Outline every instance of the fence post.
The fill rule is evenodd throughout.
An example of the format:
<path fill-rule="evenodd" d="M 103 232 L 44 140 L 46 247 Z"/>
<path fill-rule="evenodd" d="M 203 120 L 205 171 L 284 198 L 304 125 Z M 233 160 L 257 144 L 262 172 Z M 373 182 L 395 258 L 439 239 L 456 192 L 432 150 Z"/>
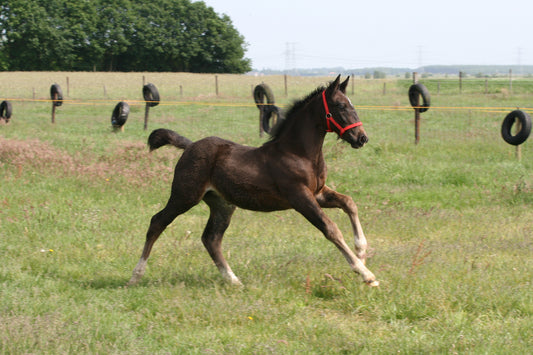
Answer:
<path fill-rule="evenodd" d="M 66 79 L 67 89 L 67 97 L 70 96 L 69 82 L 69 78 L 67 75 Z"/>
<path fill-rule="evenodd" d="M 218 75 L 215 75 L 215 85 L 216 95 L 218 98 L 219 94 L 219 90 L 218 79 Z"/>
<path fill-rule="evenodd" d="M 146 131 L 147 129 L 149 113 L 149 109 L 150 107 L 148 103 L 146 103 L 145 109 L 144 126 L 144 130 Z"/>
<path fill-rule="evenodd" d="M 486 78 L 485 83 L 485 94 L 488 94 L 488 78 Z"/>
<path fill-rule="evenodd" d="M 55 124 L 55 119 L 56 109 L 55 100 L 57 100 L 57 93 L 54 93 L 53 97 L 52 98 L 52 112 L 51 123 L 54 124 Z"/>
<path fill-rule="evenodd" d="M 462 83 L 463 73 L 461 70 L 459 73 L 459 86 L 460 94 L 462 94 Z"/>
<path fill-rule="evenodd" d="M 420 118 L 419 105 L 420 107 L 419 100 L 419 95 L 416 96 L 415 105 L 415 144 L 416 146 L 419 142 L 420 138 Z M 417 72 L 413 72 L 413 84 L 417 84 L 418 81 Z"/>
<path fill-rule="evenodd" d="M 351 94 L 354 95 L 354 87 L 355 77 L 353 73 L 351 74 L 352 92 Z"/>
<path fill-rule="evenodd" d="M 521 162 L 522 155 L 521 152 L 521 144 L 517 145 L 516 146 L 516 150 L 515 152 L 517 161 L 520 162 Z M 515 118 L 515 125 L 514 123 L 516 133 L 520 132 L 522 129 L 522 125 L 519 119 L 517 118 Z M 520 107 L 517 107 L 517 111 L 519 108 Z"/>
<path fill-rule="evenodd" d="M 285 93 L 285 97 L 288 97 L 288 85 L 287 74 L 284 74 L 284 83 Z"/>

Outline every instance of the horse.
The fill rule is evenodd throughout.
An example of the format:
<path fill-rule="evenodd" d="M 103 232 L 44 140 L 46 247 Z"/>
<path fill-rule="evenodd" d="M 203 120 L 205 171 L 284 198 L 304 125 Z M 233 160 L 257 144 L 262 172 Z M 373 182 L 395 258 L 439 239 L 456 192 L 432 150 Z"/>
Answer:
<path fill-rule="evenodd" d="M 263 212 L 292 209 L 300 213 L 340 250 L 353 271 L 361 275 L 365 283 L 371 286 L 378 286 L 379 282 L 371 271 L 365 266 L 367 243 L 358 215 L 357 207 L 352 198 L 334 191 L 326 185 L 326 165 L 322 150 L 326 132 L 332 132 L 356 149 L 361 148 L 368 142 L 368 138 L 354 107 L 345 92 L 350 77 L 340 84 L 340 75 L 326 87 L 319 87 L 303 99 L 295 102 L 287 111 L 285 120 L 277 128 L 269 140 L 259 147 L 244 146 L 218 137 L 207 137 L 194 142 L 171 130 L 162 128 L 154 130 L 147 139 L 151 151 L 165 145 L 171 145 L 184 150 L 175 168 L 170 197 L 165 207 L 151 218 L 140 260 L 135 267 L 128 285 L 137 284 L 144 274 L 148 258 L 154 244 L 164 230 L 174 219 L 202 201 L 208 205 L 210 214 L 201 238 L 202 242 L 224 279 L 235 285 L 243 285 L 223 256 L 221 242 L 236 207 Z M 337 225 L 326 215 L 322 208 L 341 208 L 348 216 L 351 222 L 355 243 L 355 253 L 350 249 Z"/>

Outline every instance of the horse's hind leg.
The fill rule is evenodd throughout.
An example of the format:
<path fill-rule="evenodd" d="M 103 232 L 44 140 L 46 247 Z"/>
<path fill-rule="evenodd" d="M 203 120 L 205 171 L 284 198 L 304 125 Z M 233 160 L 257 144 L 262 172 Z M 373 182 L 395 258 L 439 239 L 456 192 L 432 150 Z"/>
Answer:
<path fill-rule="evenodd" d="M 202 241 L 212 259 L 224 278 L 231 282 L 232 284 L 241 285 L 240 280 L 236 277 L 223 255 L 221 246 L 223 235 L 230 223 L 231 217 L 236 207 L 227 202 L 215 193 L 211 191 L 204 196 L 204 200 L 208 205 L 210 209 L 210 216 L 206 226 L 202 235 Z"/>
<path fill-rule="evenodd" d="M 179 215 L 184 213 L 198 203 L 189 203 L 185 204 L 179 203 L 177 198 L 171 196 L 165 208 L 152 217 L 146 236 L 146 240 L 140 260 L 134 269 L 132 276 L 127 285 L 134 285 L 141 279 L 145 272 L 147 261 L 154 244 L 161 234 L 172 221 Z"/>

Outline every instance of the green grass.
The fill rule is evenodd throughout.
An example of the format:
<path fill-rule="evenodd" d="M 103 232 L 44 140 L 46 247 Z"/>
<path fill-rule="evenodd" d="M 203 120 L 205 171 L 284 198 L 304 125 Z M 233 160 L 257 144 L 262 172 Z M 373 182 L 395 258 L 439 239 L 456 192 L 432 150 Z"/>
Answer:
<path fill-rule="evenodd" d="M 533 271 L 533 153 L 531 139 L 521 146 L 522 161 L 517 161 L 514 148 L 502 141 L 499 131 L 506 109 L 483 112 L 474 107 L 530 107 L 530 87 L 525 92 L 457 95 L 446 91 L 431 98 L 435 107 L 471 107 L 457 110 L 431 109 L 422 115 L 421 142 L 415 147 L 412 110 L 385 110 L 369 106 L 408 107 L 407 82 L 390 80 L 383 96 L 383 81 L 357 80 L 352 97 L 371 139 L 368 145 L 357 151 L 328 134 L 324 147 L 329 172 L 328 185 L 355 198 L 371 249 L 368 265 L 381 282 L 380 288 L 367 288 L 351 271 L 339 252 L 300 216 L 291 210 L 266 214 L 237 210 L 223 242 L 227 259 L 246 287 L 240 290 L 225 284 L 199 240 L 209 212 L 203 203 L 177 219 L 156 243 L 145 276 L 137 287 L 124 287 L 139 257 L 150 218 L 166 203 L 179 151 L 165 147 L 149 155 L 145 142 L 151 128 L 172 127 L 193 140 L 212 134 L 257 147 L 268 138 L 258 136 L 258 112 L 251 98 L 251 88 L 262 81 L 272 86 L 280 105 L 307 94 L 329 78 L 289 78 L 289 95 L 285 98 L 283 77 L 219 76 L 220 97 L 214 95 L 214 75 L 144 74 L 161 90 L 162 104 L 151 109 L 148 133 L 142 129 L 144 110 L 141 100 L 142 73 L 0 73 L 0 78 L 10 84 L 13 102 L 14 116 L 10 125 L 0 125 L 0 334 L 0 353 L 125 353 L 132 354 L 193 353 L 203 354 L 458 353 L 490 354 L 529 353 L 533 347 L 533 306 L 531 278 Z M 55 126 L 50 123 L 50 103 L 31 101 L 33 86 L 39 99 L 46 99 L 52 82 L 65 83 L 67 75 L 72 89 L 69 98 L 76 101 L 58 107 Z M 132 111 L 123 133 L 114 133 L 110 126 L 111 112 L 118 99 L 132 100 Z M 349 221 L 341 211 L 327 210 L 351 242 Z"/>

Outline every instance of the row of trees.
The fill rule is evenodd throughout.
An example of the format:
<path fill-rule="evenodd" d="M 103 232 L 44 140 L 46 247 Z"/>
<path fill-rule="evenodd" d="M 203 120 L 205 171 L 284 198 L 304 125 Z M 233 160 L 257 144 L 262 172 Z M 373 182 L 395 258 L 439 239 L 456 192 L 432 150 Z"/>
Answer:
<path fill-rule="evenodd" d="M 242 73 L 251 70 L 250 60 L 244 57 L 246 48 L 244 38 L 233 26 L 231 19 L 226 15 L 220 15 L 202 2 L 192 2 L 188 0 L 77 0 L 0 0 L 0 69 L 5 70 L 144 71 L 175 71 L 223 73 Z"/>

